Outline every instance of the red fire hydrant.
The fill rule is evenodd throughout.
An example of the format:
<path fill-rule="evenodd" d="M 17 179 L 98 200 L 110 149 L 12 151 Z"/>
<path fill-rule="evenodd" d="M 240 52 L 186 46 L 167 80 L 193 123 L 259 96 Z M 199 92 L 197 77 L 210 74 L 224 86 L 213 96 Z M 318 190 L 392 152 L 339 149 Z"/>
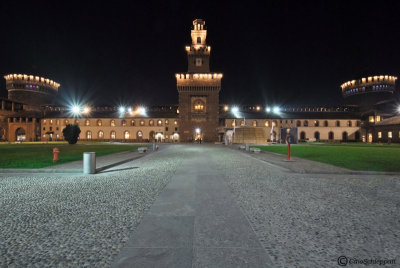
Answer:
<path fill-rule="evenodd" d="M 59 160 L 58 156 L 60 151 L 59 150 L 58 148 L 54 148 L 53 151 L 53 162 L 57 162 Z"/>

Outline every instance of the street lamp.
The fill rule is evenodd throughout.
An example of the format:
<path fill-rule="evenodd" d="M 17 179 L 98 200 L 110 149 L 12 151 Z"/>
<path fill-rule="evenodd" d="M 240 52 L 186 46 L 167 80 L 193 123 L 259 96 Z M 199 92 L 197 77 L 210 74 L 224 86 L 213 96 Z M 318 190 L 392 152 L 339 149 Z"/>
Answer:
<path fill-rule="evenodd" d="M 80 113 L 81 109 L 79 106 L 75 105 L 73 106 L 72 106 L 71 110 L 74 115 L 78 115 Z"/>

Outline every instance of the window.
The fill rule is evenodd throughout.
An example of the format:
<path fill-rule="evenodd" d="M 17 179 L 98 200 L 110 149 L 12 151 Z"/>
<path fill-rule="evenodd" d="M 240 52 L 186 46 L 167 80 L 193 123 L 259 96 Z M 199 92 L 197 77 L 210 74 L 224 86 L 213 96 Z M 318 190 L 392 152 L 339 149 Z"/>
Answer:
<path fill-rule="evenodd" d="M 197 37 L 197 44 L 201 44 L 201 37 Z"/>
<path fill-rule="evenodd" d="M 374 123 L 375 119 L 374 121 L 374 116 L 369 116 L 369 121 L 370 123 Z"/>
<path fill-rule="evenodd" d="M 79 120 L 75 120 L 75 124 L 78 125 L 79 125 Z"/>
<path fill-rule="evenodd" d="M 272 126 L 275 127 L 277 126 L 277 121 L 275 119 L 272 123 Z"/>
<path fill-rule="evenodd" d="M 165 125 L 168 125 L 169 123 L 169 121 L 167 120 L 165 120 Z"/>
<path fill-rule="evenodd" d="M 154 125 L 154 121 L 152 120 L 149 121 L 149 126 L 153 126 Z"/>
<path fill-rule="evenodd" d="M 85 120 L 85 126 L 90 126 L 90 121 L 89 120 Z"/>
<path fill-rule="evenodd" d="M 334 134 L 331 130 L 331 132 L 329 132 L 328 136 L 329 140 L 333 140 L 334 138 Z"/>
<path fill-rule="evenodd" d="M 382 132 L 378 132 L 378 138 L 382 138 Z"/>
<path fill-rule="evenodd" d="M 389 131 L 388 134 L 388 138 L 392 139 L 392 131 Z"/>
<path fill-rule="evenodd" d="M 306 119 L 303 124 L 304 127 L 307 127 L 308 125 L 308 121 Z"/>
<path fill-rule="evenodd" d="M 349 120 L 347 123 L 348 128 L 349 127 L 352 127 L 352 121 Z"/>
<path fill-rule="evenodd" d="M 43 121 L 43 124 L 46 124 L 47 120 L 45 118 Z"/>
<path fill-rule="evenodd" d="M 141 140 L 143 138 L 143 134 L 142 131 L 139 130 L 137 133 L 137 139 Z"/>
<path fill-rule="evenodd" d="M 45 126 L 44 128 L 43 126 L 43 130 L 46 130 Z"/>
<path fill-rule="evenodd" d="M 121 126 L 126 126 L 126 120 L 122 120 L 121 122 Z"/>
<path fill-rule="evenodd" d="M 340 120 L 336 121 L 336 127 L 340 127 L 340 121 L 338 121 Z"/>
<path fill-rule="evenodd" d="M 240 123 L 241 126 L 244 126 L 245 124 L 244 120 L 241 120 Z"/>
<path fill-rule="evenodd" d="M 255 119 L 253 122 L 253 127 L 257 127 L 257 121 Z"/>
<path fill-rule="evenodd" d="M 235 120 L 232 121 L 232 125 L 233 127 L 237 124 L 235 124 Z"/>
<path fill-rule="evenodd" d="M 110 123 L 111 126 L 115 127 L 115 120 L 111 120 Z"/>
<path fill-rule="evenodd" d="M 178 123 L 177 119 L 176 121 L 175 119 L 174 124 L 177 125 Z"/>
<path fill-rule="evenodd" d="M 306 135 L 304 131 L 303 130 L 300 134 L 300 140 L 305 140 L 306 139 Z"/>
<path fill-rule="evenodd" d="M 196 58 L 195 65 L 198 66 L 202 66 L 202 59 L 200 58 Z"/>
<path fill-rule="evenodd" d="M 130 134 L 129 131 L 125 131 L 124 133 L 124 137 L 125 139 L 129 139 L 130 138 Z"/>
<path fill-rule="evenodd" d="M 51 124 L 53 124 L 53 120 L 51 118 L 50 123 Z"/>
<path fill-rule="evenodd" d="M 317 127 L 319 127 L 319 121 L 317 120 L 314 121 L 314 126 Z"/>
<path fill-rule="evenodd" d="M 86 138 L 88 139 L 92 139 L 92 132 L 91 131 L 87 131 L 86 134 Z"/>
<path fill-rule="evenodd" d="M 97 126 L 102 126 L 102 120 L 98 119 L 100 120 L 97 120 Z"/>
<path fill-rule="evenodd" d="M 328 121 L 326 119 L 324 122 L 324 127 L 328 127 Z"/>
<path fill-rule="evenodd" d="M 98 137 L 99 139 L 103 139 L 104 137 L 104 132 L 100 130 L 98 133 Z"/>
<path fill-rule="evenodd" d="M 144 126 L 145 124 L 144 120 L 141 120 L 140 123 L 141 126 Z"/>
<path fill-rule="evenodd" d="M 157 126 L 162 126 L 162 121 L 160 120 L 157 121 Z"/>
<path fill-rule="evenodd" d="M 314 138 L 317 140 L 315 141 L 319 141 L 320 138 L 320 134 L 317 130 L 314 134 Z"/>
<path fill-rule="evenodd" d="M 116 139 L 116 132 L 115 131 L 111 131 L 110 135 L 111 139 Z"/>
<path fill-rule="evenodd" d="M 165 130 L 168 131 L 168 127 L 165 127 Z"/>
<path fill-rule="evenodd" d="M 376 118 L 376 122 L 382 121 L 381 120 L 381 116 L 377 115 Z"/>
<path fill-rule="evenodd" d="M 301 125 L 301 121 L 299 120 L 297 120 L 296 125 L 298 127 L 302 126 Z"/>
<path fill-rule="evenodd" d="M 265 121 L 264 125 L 267 127 L 269 127 L 269 121 Z"/>
<path fill-rule="evenodd" d="M 131 126 L 135 126 L 135 120 L 131 120 Z"/>

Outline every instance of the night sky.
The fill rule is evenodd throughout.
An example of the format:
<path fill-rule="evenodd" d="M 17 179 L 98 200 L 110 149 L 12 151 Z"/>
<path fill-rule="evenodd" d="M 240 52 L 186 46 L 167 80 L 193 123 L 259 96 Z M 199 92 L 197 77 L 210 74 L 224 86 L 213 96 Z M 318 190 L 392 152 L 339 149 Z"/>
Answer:
<path fill-rule="evenodd" d="M 126 3 L 115 1 L 86 1 L 74 2 L 48 1 L 42 4 L 35 1 L 0 1 L 0 27 L 2 36 L 0 46 L 0 72 L 2 76 L 9 73 L 24 73 L 47 77 L 61 84 L 59 102 L 72 100 L 100 105 L 139 104 L 178 104 L 178 97 L 174 73 L 187 71 L 187 61 L 184 46 L 190 44 L 190 30 L 194 18 L 204 18 L 208 31 L 207 42 L 211 47 L 211 71 L 222 72 L 223 76 L 220 103 L 253 104 L 307 105 L 327 105 L 341 103 L 340 86 L 343 82 L 372 74 L 384 74 L 400 76 L 400 1 L 353 2 L 347 1 L 288 1 L 276 0 L 255 2 L 247 1 L 216 1 L 208 3 L 204 1 L 133 1 Z M 1 95 L 6 97 L 5 82 L 3 78 L 0 88 Z"/>

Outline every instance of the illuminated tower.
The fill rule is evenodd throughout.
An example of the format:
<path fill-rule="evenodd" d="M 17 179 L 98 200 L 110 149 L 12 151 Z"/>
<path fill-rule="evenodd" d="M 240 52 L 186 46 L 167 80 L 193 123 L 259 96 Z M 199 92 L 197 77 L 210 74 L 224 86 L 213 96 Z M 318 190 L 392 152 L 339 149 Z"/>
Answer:
<path fill-rule="evenodd" d="M 193 21 L 193 27 L 191 31 L 192 45 L 186 46 L 186 50 L 188 59 L 188 72 L 176 74 L 177 82 L 177 88 L 179 95 L 179 105 L 180 129 L 181 141 L 190 141 L 200 138 L 205 141 L 217 141 L 218 137 L 217 133 L 219 106 L 219 92 L 221 88 L 222 73 L 210 73 L 209 62 L 211 47 L 206 44 L 207 31 L 205 27 L 205 22 L 201 19 L 197 19 Z"/>
<path fill-rule="evenodd" d="M 4 76 L 6 80 L 6 87 L 8 91 L 8 99 L 16 102 L 20 102 L 25 104 L 36 105 L 40 106 L 41 105 L 51 104 L 58 92 L 59 84 L 50 79 L 37 76 L 22 74 L 9 74 Z"/>

